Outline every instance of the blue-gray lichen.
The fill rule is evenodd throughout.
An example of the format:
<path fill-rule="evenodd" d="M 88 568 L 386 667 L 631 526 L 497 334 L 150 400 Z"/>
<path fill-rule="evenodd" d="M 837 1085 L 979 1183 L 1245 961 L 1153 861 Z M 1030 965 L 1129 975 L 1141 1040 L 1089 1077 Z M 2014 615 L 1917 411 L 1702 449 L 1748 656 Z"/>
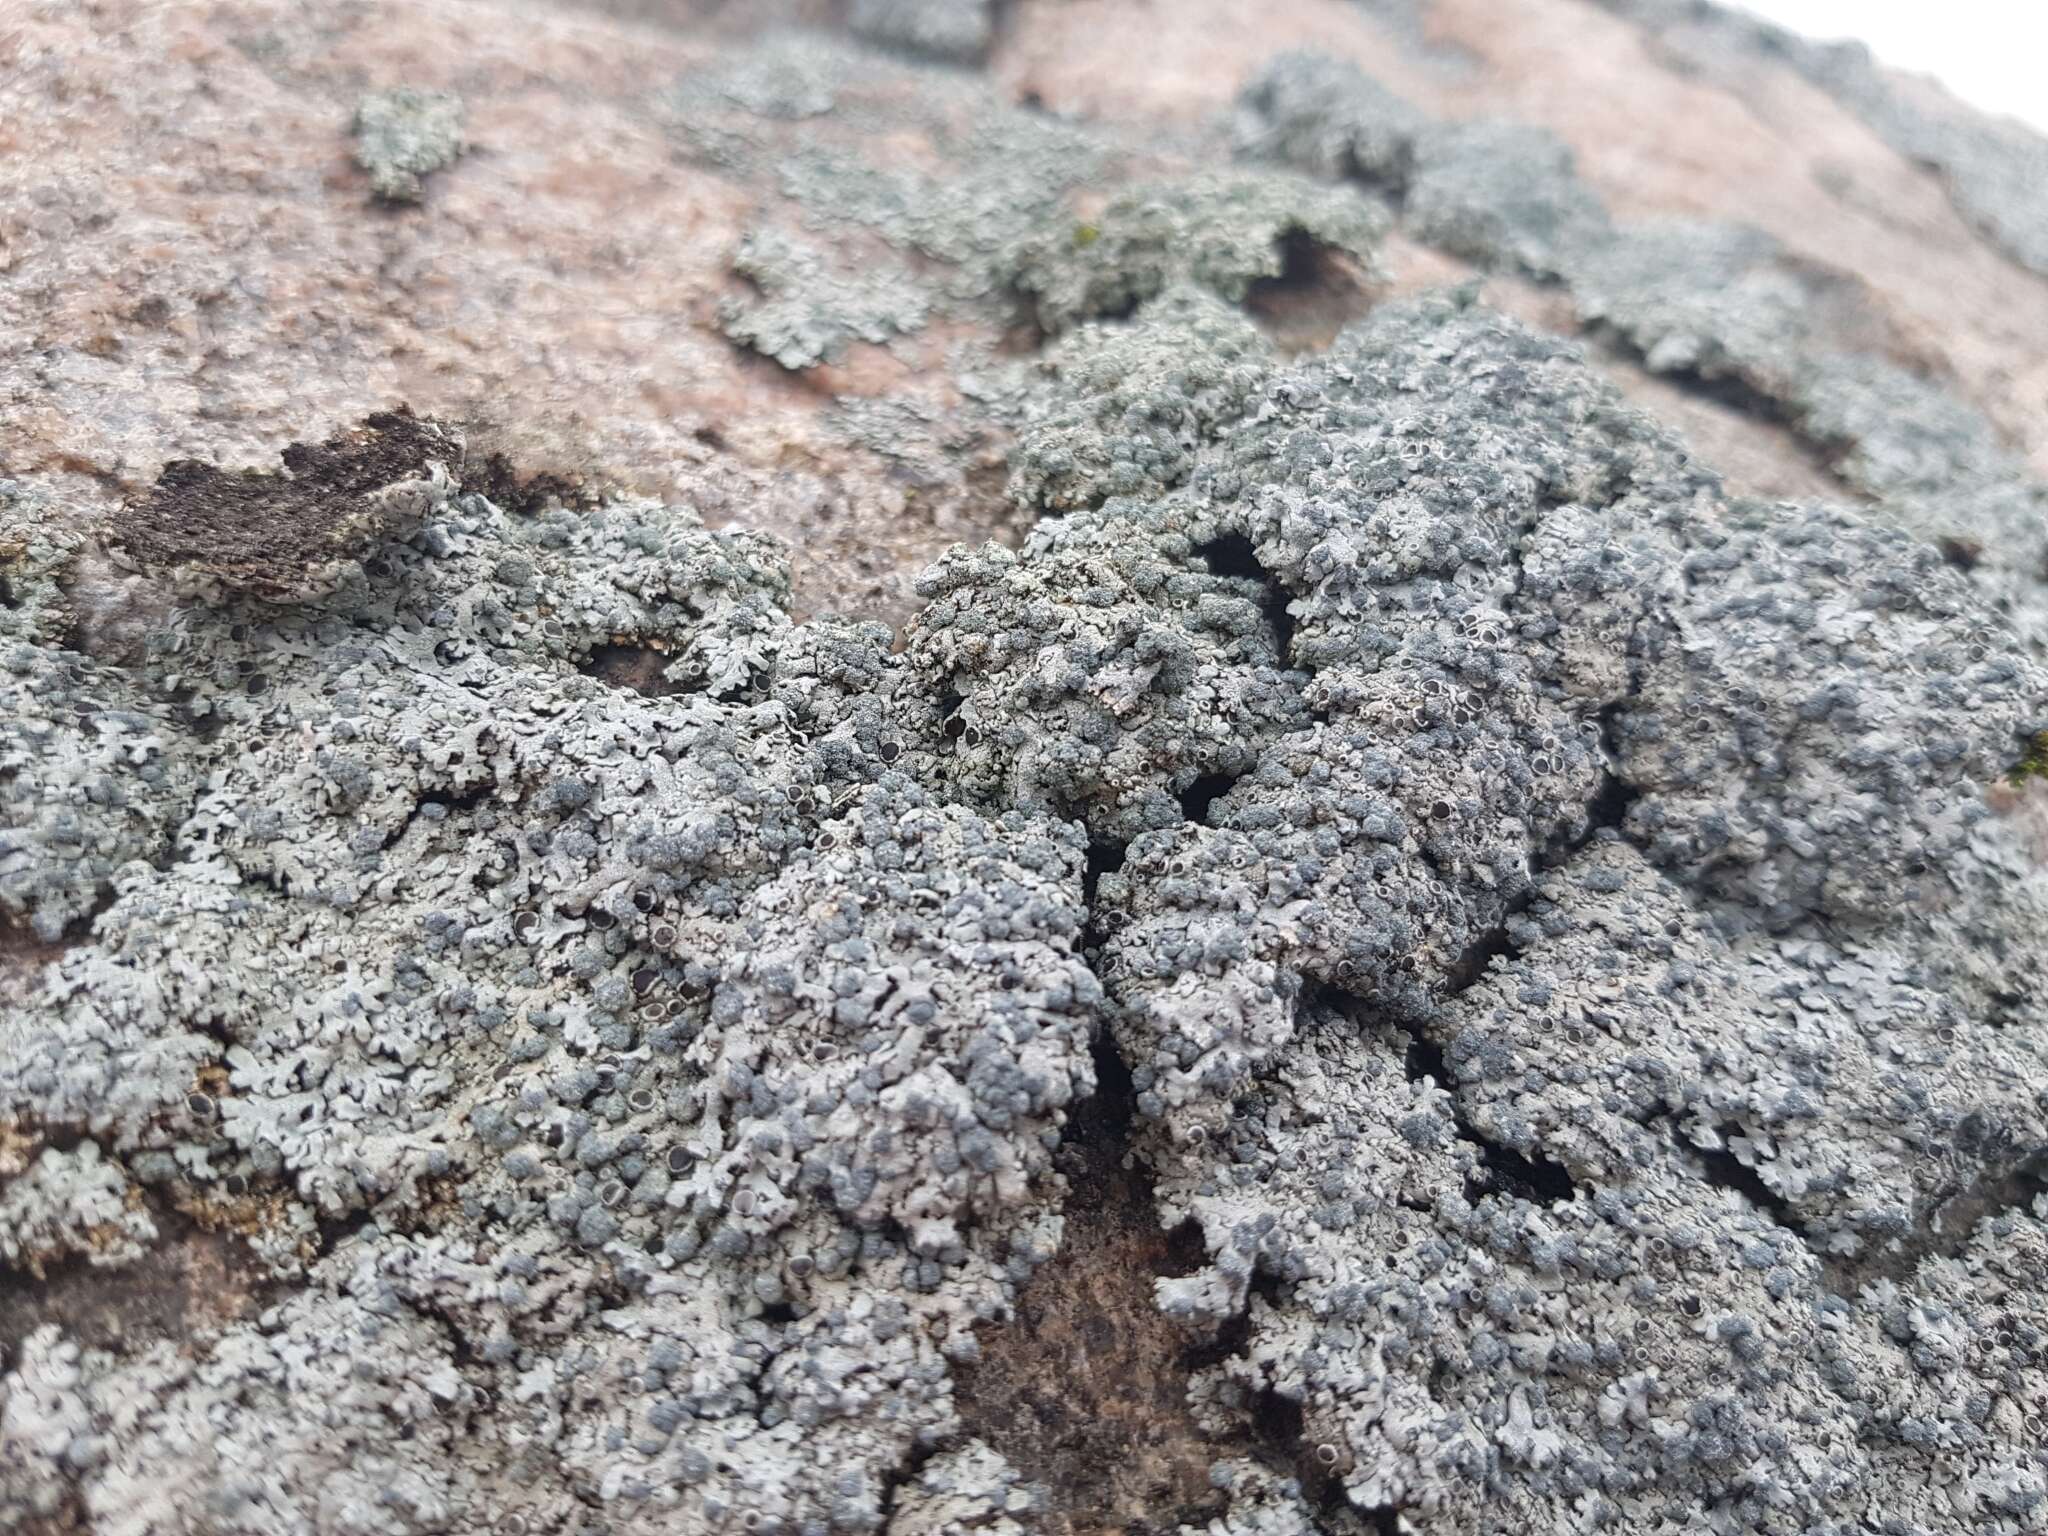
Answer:
<path fill-rule="evenodd" d="M 161 858 L 194 790 L 189 769 L 177 753 L 177 733 L 149 710 L 133 708 L 121 677 L 64 644 L 72 619 L 58 580 L 78 541 L 52 529 L 28 506 L 0 524 L 0 919 L 27 925 L 41 942 L 54 944 L 91 914 L 116 870 L 134 861 Z"/>
<path fill-rule="evenodd" d="M 1066 1107 L 1089 1094 L 1098 987 L 1079 957 L 1081 834 L 1059 823 L 943 805 L 890 769 L 907 745 L 887 703 L 896 669 L 876 626 L 788 623 L 781 557 L 753 535 L 705 533 L 686 512 L 636 502 L 516 519 L 442 478 L 409 539 L 372 546 L 315 592 L 282 603 L 226 596 L 180 611 L 121 700 L 204 764 L 167 856 L 74 876 L 111 897 L 94 930 L 6 1008 L 0 1120 L 32 1137 L 79 1137 L 76 1151 L 45 1150 L 0 1200 L 0 1257 L 29 1267 L 76 1252 L 118 1263 L 154 1234 L 128 1180 L 225 1214 L 265 1194 L 304 1214 L 263 1247 L 279 1270 L 304 1275 L 263 1349 L 291 1369 L 212 1427 L 205 1457 L 188 1440 L 211 1388 L 153 1358 L 93 1376 L 91 1402 L 148 1381 L 153 1410 L 131 1435 L 73 1458 L 100 1519 L 154 1529 L 272 1530 L 304 1501 L 356 1510 L 347 1523 L 382 1530 L 480 1507 L 559 1529 L 583 1485 L 681 1517 L 872 1522 L 888 1470 L 949 1419 L 945 1363 L 1056 1243 L 1054 1147 Z M 479 1495 L 488 1462 L 465 1464 L 451 1437 L 488 1402 L 512 1447 L 538 1432 L 568 1459 L 526 1500 Z M 333 1459 L 319 1422 L 373 1428 L 394 1391 L 424 1433 L 361 1464 Z M 620 645 L 658 650 L 679 693 L 644 698 L 581 674 L 593 652 Z M 97 726 L 69 717 L 42 757 L 59 764 L 91 747 Z M 373 1233 L 329 1248 L 314 1227 L 369 1211 Z M 623 1285 L 597 1334 L 555 1324 Z M 488 1240 L 431 1217 L 438 1208 L 487 1223 Z M 51 636 L 38 664 L 76 667 Z"/>
<path fill-rule="evenodd" d="M 1258 402 L 1274 363 L 1263 335 L 1239 309 L 1198 288 L 1178 284 L 1156 295 L 1127 323 L 1096 321 L 1082 324 L 1047 349 L 1038 363 L 1048 387 L 1026 391 L 1009 483 L 1010 496 L 1022 505 L 1058 512 L 1093 505 L 1110 496 L 1157 495 L 1186 479 L 1199 445 Z"/>
<path fill-rule="evenodd" d="M 982 106 L 952 181 L 793 153 L 781 173 L 809 217 L 852 221 L 940 266 L 903 290 L 1001 319 L 1023 298 L 1052 344 L 961 389 L 1017 432 L 1011 495 L 1049 518 L 1017 549 L 956 549 L 930 571 L 900 654 L 880 625 L 790 618 L 783 552 L 651 500 L 522 515 L 480 493 L 453 433 L 396 413 L 259 477 L 178 466 L 116 541 L 180 597 L 133 665 L 81 653 L 63 592 L 72 546 L 11 515 L 0 546 L 0 925 L 38 940 L 0 1010 L 0 1266 L 69 1287 L 148 1259 L 181 1223 L 240 1235 L 271 1277 L 260 1308 L 201 1337 L 106 1341 L 0 1322 L 0 1524 L 73 1517 L 108 1532 L 740 1530 L 771 1534 L 1059 1530 L 1061 1490 L 965 1398 L 990 1331 L 1017 1321 L 1092 1190 L 1076 1169 L 1140 1168 L 1187 1261 L 1155 1280 L 1206 1446 L 1209 1530 L 1300 1536 L 1362 1516 L 1410 1533 L 1578 1527 L 1788 1533 L 2046 1530 L 2048 933 L 2041 880 L 1982 797 L 2045 715 L 2043 679 L 1985 589 L 1928 543 L 1839 508 L 1740 501 L 1561 344 L 1451 294 L 1382 307 L 1319 355 L 1284 363 L 1237 307 L 1297 236 L 1365 255 L 1381 225 L 1355 190 L 1214 176 L 1146 185 L 1081 221 L 1066 199 L 1103 157 L 1063 152 L 1075 130 Z M 1312 169 L 1395 187 L 1430 238 L 1550 276 L 1665 366 L 1734 376 L 1842 429 L 1879 484 L 1982 498 L 2016 482 L 1933 390 L 1897 390 L 1799 329 L 1810 281 L 1753 238 L 1614 229 L 1547 144 L 1425 124 L 1353 74 L 1291 61 L 1249 93 L 1247 139 Z M 699 94 L 782 126 L 836 109 L 837 75 Z M 1093 1166 L 1068 1159 L 1079 1105 L 1127 1090 L 1130 1122 Z M 267 517 L 312 553 L 295 569 L 253 557 Z M 808 359 L 823 335 L 807 320 L 764 327 Z"/>
<path fill-rule="evenodd" d="M 755 301 L 728 300 L 719 311 L 724 334 L 794 370 L 838 359 L 852 340 L 878 344 L 920 328 L 927 318 L 927 300 L 900 269 L 867 267 L 856 273 L 833 273 L 823 253 L 805 242 L 774 231 L 755 231 L 744 238 L 733 260 L 733 270 L 760 291 Z"/>
<path fill-rule="evenodd" d="M 1245 88 L 1236 125 L 1240 149 L 1379 188 L 1400 201 L 1404 222 L 1420 237 L 1472 259 L 1565 285 L 1583 324 L 1623 342 L 1652 369 L 1742 391 L 1805 438 L 1847 486 L 1875 500 L 1893 524 L 1946 544 L 1952 559 L 1980 570 L 1979 582 L 2032 646 L 2048 638 L 2048 614 L 2039 592 L 2048 494 L 1983 414 L 1956 394 L 1855 340 L 1858 299 L 1853 282 L 1797 262 L 1768 236 L 1747 227 L 1698 221 L 1616 223 L 1576 174 L 1568 151 L 1538 131 L 1487 122 L 1443 123 L 1430 119 L 1345 63 L 1310 54 L 1281 56 Z"/>
<path fill-rule="evenodd" d="M 996 0 L 853 0 L 847 19 L 852 32 L 874 43 L 953 62 L 975 62 L 987 52 L 994 33 Z"/>

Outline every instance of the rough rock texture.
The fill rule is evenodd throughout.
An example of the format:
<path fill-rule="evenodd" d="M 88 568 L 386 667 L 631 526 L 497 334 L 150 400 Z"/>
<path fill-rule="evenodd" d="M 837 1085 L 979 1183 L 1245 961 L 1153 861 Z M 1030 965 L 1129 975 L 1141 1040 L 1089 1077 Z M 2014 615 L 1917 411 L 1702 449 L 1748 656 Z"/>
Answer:
<path fill-rule="evenodd" d="M 38 1533 L 1031 1532 L 2048 1532 L 2048 882 L 2041 869 L 2046 408 L 2023 389 L 2048 309 L 2010 172 L 2037 144 L 1908 116 L 1909 88 L 1688 6 L 1280 3 L 1253 37 L 1193 0 L 1185 26 L 1119 0 L 897 3 L 697 17 L 688 6 L 510 7 L 25 9 L 7 47 L 0 517 L 0 1528 Z M 1717 205 L 1663 172 L 1739 86 L 1760 106 L 1731 155 L 1784 136 L 1862 157 L 1798 228 L 1767 189 Z M 1622 133 L 1600 105 L 1655 88 L 1692 96 Z M 1890 232 L 1864 225 L 1856 176 L 1902 190 Z"/>

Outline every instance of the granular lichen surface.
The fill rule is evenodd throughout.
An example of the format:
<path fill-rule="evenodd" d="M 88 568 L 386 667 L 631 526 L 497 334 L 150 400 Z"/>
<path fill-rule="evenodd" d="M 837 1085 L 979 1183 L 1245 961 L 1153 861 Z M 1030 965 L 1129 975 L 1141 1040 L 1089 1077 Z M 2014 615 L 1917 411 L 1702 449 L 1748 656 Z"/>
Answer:
<path fill-rule="evenodd" d="M 2011 552 L 2043 494 L 1966 402 L 1793 324 L 1805 280 L 1752 231 L 1643 229 L 1609 215 L 1558 144 L 1498 123 L 1438 124 L 1346 66 L 1293 56 L 1249 83 L 1219 162 L 1178 172 L 934 72 L 931 111 L 963 109 L 945 175 L 850 165 L 830 125 L 848 78 L 940 67 L 788 39 L 721 57 L 673 93 L 679 143 L 782 186 L 789 214 L 735 244 L 733 293 L 705 317 L 759 366 L 800 374 L 946 326 L 1007 337 L 953 348 L 958 409 L 1005 442 L 1020 541 L 957 546 L 923 571 L 908 623 L 791 615 L 791 549 L 693 510 L 712 496 L 524 495 L 451 424 L 386 406 L 263 467 L 174 462 L 90 536 L 63 526 L 31 479 L 0 480 L 0 1529 L 117 1533 L 966 1532 L 2044 1532 L 2048 1522 L 2048 911 L 2036 858 L 1986 793 L 2037 776 L 2048 713 L 2038 562 Z M 1280 346 L 1263 300 L 1339 267 L 1367 286 L 1391 231 L 1557 286 L 1658 369 L 1735 381 L 1835 450 L 1856 505 L 1743 497 L 1562 341 L 1495 312 L 1468 287 L 1374 303 L 1324 347 Z M 1001 7 L 857 5 L 860 35 L 918 58 L 979 58 Z M 82 577 L 110 558 L 151 595 L 117 645 L 97 643 Z M 848 428 L 896 438 L 930 409 L 845 399 Z"/>

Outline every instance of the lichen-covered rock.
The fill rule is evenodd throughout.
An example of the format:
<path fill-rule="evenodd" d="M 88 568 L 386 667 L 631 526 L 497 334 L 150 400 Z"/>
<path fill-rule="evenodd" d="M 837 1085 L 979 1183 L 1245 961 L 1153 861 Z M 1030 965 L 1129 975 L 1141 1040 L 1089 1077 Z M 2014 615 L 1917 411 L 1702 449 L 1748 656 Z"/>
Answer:
<path fill-rule="evenodd" d="M 304 1285 L 267 1342 L 232 1334 L 220 1347 L 292 1362 L 290 1379 L 191 1445 L 206 1388 L 151 1384 L 152 1414 L 95 1486 L 94 1509 L 112 1527 L 273 1531 L 279 1510 L 375 1504 L 366 1478 L 399 1490 L 411 1521 L 527 1509 L 477 1492 L 488 1463 L 462 1466 L 451 1437 L 488 1393 L 521 1415 L 558 1416 L 593 1484 L 701 1519 L 722 1508 L 795 1521 L 874 1506 L 890 1467 L 948 1421 L 942 1361 L 1052 1247 L 1058 1180 L 1048 1160 L 1067 1106 L 1089 1094 L 1097 985 L 1075 951 L 1082 920 L 1078 833 L 938 804 L 887 769 L 905 750 L 886 708 L 893 667 L 873 627 L 788 624 L 781 562 L 752 535 L 709 535 L 681 511 L 631 502 L 518 519 L 455 486 L 404 542 L 372 543 L 315 595 L 182 610 L 128 690 L 141 717 L 204 722 L 205 786 L 181 820 L 175 862 L 125 866 L 96 944 L 70 950 L 8 1014 L 0 1121 L 91 1134 L 77 1155 L 50 1150 L 0 1198 L 0 1256 L 31 1269 L 73 1251 L 120 1263 L 154 1234 L 100 1147 L 166 1198 L 252 1212 L 278 1193 L 313 1220 L 282 1223 L 268 1251 Z M 540 1353 L 514 1343 L 525 1319 L 619 1276 L 645 1312 L 606 1359 L 539 1322 Z M 359 1420 L 396 1389 L 434 1426 L 372 1468 L 334 1457 L 314 1423 Z M 645 695 L 583 675 L 621 647 L 668 654 L 667 690 Z M 449 1198 L 498 1229 L 485 1249 L 453 1232 L 388 1246 L 394 1227 L 428 1225 Z M 372 1211 L 380 1235 L 323 1256 L 314 1224 Z M 861 1362 L 856 1391 L 785 1364 L 794 1352 Z M 552 1482 L 524 1517 L 554 1529 L 574 1499 Z M 572 1405 L 570 1378 L 608 1381 L 596 1419 Z M 852 1438 L 799 1474 L 835 1421 Z"/>
<path fill-rule="evenodd" d="M 1019 502 L 1053 512 L 1091 506 L 1110 496 L 1155 496 L 1187 478 L 1200 445 L 1255 404 L 1271 370 L 1271 353 L 1259 329 L 1237 309 L 1193 287 L 1174 287 L 1153 298 L 1131 321 L 1084 323 L 1048 349 L 1040 365 L 1054 386 L 1028 394 L 1030 414 L 1012 456 L 1009 494 Z"/>
<path fill-rule="evenodd" d="M 728 301 L 720 311 L 725 334 L 792 370 L 838 359 L 853 339 L 878 344 L 919 328 L 926 321 L 926 301 L 901 272 L 872 271 L 841 277 L 826 271 L 821 253 L 799 241 L 772 232 L 755 232 L 744 239 L 734 258 L 734 270 L 761 290 L 758 302 Z"/>
<path fill-rule="evenodd" d="M 1984 791 L 2040 749 L 2039 568 L 1999 543 L 2041 495 L 1973 406 L 1857 339 L 1862 297 L 1753 231 L 1611 218 L 1559 142 L 1487 121 L 1441 122 L 1339 63 L 1283 56 L 1247 84 L 1234 144 L 1325 179 L 1228 168 L 1222 125 L 1153 136 L 1002 103 L 975 77 L 810 37 L 706 54 L 649 109 L 684 155 L 762 196 L 735 265 L 761 292 L 698 317 L 795 371 L 909 494 L 976 475 L 1037 523 L 1013 547 L 960 545 L 930 567 L 903 637 L 861 618 L 791 618 L 791 554 L 751 527 L 738 480 L 677 458 L 663 497 L 530 491 L 446 424 L 394 410 L 256 474 L 176 461 L 105 523 L 138 601 L 109 626 L 96 559 L 28 483 L 0 495 L 0 1272 L 0 1525 L 140 1533 L 747 1530 L 759 1536 L 1065 1532 L 1131 1523 L 1225 1536 L 1556 1529 L 2013 1536 L 2047 1529 L 2048 882 Z M 1337 263 L 1364 275 L 1390 232 L 1559 287 L 1597 339 L 1824 441 L 1867 509 L 1740 498 L 1577 352 L 1454 291 L 1390 301 L 1294 358 L 1269 306 Z M 170 1253 L 248 1267 L 252 1293 L 185 1329 L 123 1318 L 130 1282 Z M 987 49 L 994 6 L 853 6 L 869 39 L 957 60 Z"/>
<path fill-rule="evenodd" d="M 974 1439 L 958 1449 L 943 1452 L 924 1465 L 914 1480 L 898 1493 L 891 1528 L 912 1536 L 952 1536 L 971 1531 L 989 1532 L 991 1536 L 1024 1536 L 1038 1526 L 1046 1494 L 1025 1480 L 985 1443 Z"/>
<path fill-rule="evenodd" d="M 1978 785 L 2000 772 L 2041 701 L 2039 676 L 1986 643 L 1984 610 L 1936 550 L 1832 512 L 1735 505 L 1565 352 L 1482 313 L 1443 302 L 1385 310 L 1273 384 L 1259 408 L 1197 448 L 1182 489 L 1048 524 L 1021 558 L 992 553 L 938 575 L 909 658 L 964 722 L 936 761 L 962 793 L 1078 814 L 1107 849 L 1095 915 L 1116 1033 L 1159 1166 L 1162 1219 L 1195 1218 L 1214 1265 L 1159 1287 L 1169 1312 L 1208 1325 L 1250 1309 L 1252 1345 L 1211 1384 L 1224 1416 L 1271 1392 L 1304 1404 L 1306 1441 L 1361 1507 L 1399 1509 L 1422 1529 L 1463 1529 L 1505 1499 L 1533 1526 L 1575 1488 L 1631 1489 L 1636 1518 L 1732 1493 L 1712 1468 L 1730 1457 L 1776 1457 L 1746 1508 L 1852 1508 L 1859 1480 L 1834 1469 L 1860 1422 L 1832 1388 L 1841 1323 L 1813 1309 L 1926 1262 L 2001 1200 L 2031 1200 L 2045 1137 L 2036 1036 L 2017 1067 L 2004 1031 L 1944 979 L 1989 933 L 2031 975 L 2040 928 L 1984 902 Z M 1655 1278 L 1660 1254 L 1724 1275 L 1712 1306 Z M 1219 556 L 1253 589 L 1241 624 L 1209 623 Z M 1670 1305 L 1703 1320 L 1696 1354 L 1646 1344 Z M 2026 1455 L 2014 1444 L 1986 1460 L 1986 1488 L 2026 1487 Z M 1460 1271 L 1516 1234 L 1534 1269 Z M 1561 1311 L 1541 1314 L 1539 1276 L 1570 1272 Z M 1503 964 L 1550 942 L 1580 945 L 1553 966 Z M 1689 1424 L 1702 1449 L 1674 1462 L 1665 1422 Z M 1388 1291 L 1382 1261 L 1416 1270 L 1413 1301 Z M 1691 887 L 1661 905 L 1647 857 Z M 1751 1179 L 1760 1207 L 1715 1190 Z M 1532 1342 L 1495 1350 L 1493 1326 Z"/>
<path fill-rule="evenodd" d="M 770 162 L 775 183 L 814 227 L 869 230 L 918 260 L 940 263 L 932 288 L 945 301 L 982 305 L 1006 296 L 1028 252 L 1059 251 L 1078 223 L 1068 205 L 1071 195 L 1101 176 L 1111 148 L 1086 128 L 993 102 L 984 90 L 965 88 L 941 71 L 925 70 L 907 81 L 941 118 L 949 155 L 942 171 L 891 160 L 878 165 L 839 142 L 800 143 Z M 760 157 L 763 145 L 738 151 Z"/>
<path fill-rule="evenodd" d="M 1605 234 L 1608 220 L 1597 198 L 1576 181 L 1570 150 L 1537 128 L 1487 119 L 1463 123 L 1437 123 L 1349 67 L 1316 54 L 1289 54 L 1273 62 L 1243 92 L 1238 130 L 1241 146 L 1253 153 L 1281 158 L 1328 175 L 1353 178 L 1401 198 L 1404 215 L 1424 238 L 1455 253 L 1485 261 L 1509 261 L 1539 276 L 1555 276 L 1576 248 Z"/>
<path fill-rule="evenodd" d="M 11 1179 L 0 1193 L 0 1261 L 40 1279 L 52 1258 L 80 1257 L 93 1264 L 111 1266 L 132 1263 L 143 1257 L 158 1233 L 120 1168 L 104 1159 L 97 1144 L 87 1140 L 74 1151 L 47 1148 L 30 1168 Z"/>
<path fill-rule="evenodd" d="M 853 0 L 847 23 L 856 34 L 875 43 L 954 62 L 976 62 L 987 52 L 994 33 L 996 0 Z"/>
<path fill-rule="evenodd" d="M 1233 172 L 1204 175 L 1165 186 L 1143 186 L 1117 196 L 1095 217 L 1022 243 L 1009 281 L 1031 304 L 1040 327 L 1058 333 L 1084 319 L 1125 315 L 1171 285 L 1208 289 L 1229 302 L 1241 301 L 1257 281 L 1281 277 L 1291 240 L 1332 249 L 1367 263 L 1386 222 L 1376 207 L 1347 188 L 1327 186 L 1283 174 Z"/>
<path fill-rule="evenodd" d="M 1382 189 L 1400 198 L 1405 221 L 1420 237 L 1476 261 L 1566 285 L 1581 323 L 1620 340 L 1654 370 L 1753 393 L 1825 457 L 1844 482 L 1879 503 L 1888 521 L 1943 544 L 1955 563 L 1981 570 L 1979 582 L 2032 646 L 2042 645 L 2048 621 L 2038 588 L 2045 554 L 2041 532 L 2048 496 L 1981 411 L 1886 355 L 1867 334 L 1881 328 L 1852 280 L 1795 260 L 1775 240 L 1748 226 L 1697 220 L 1618 223 L 1577 176 L 1569 152 L 1540 133 L 1490 122 L 1441 123 L 1419 112 L 1349 65 L 1322 56 L 1290 54 L 1273 61 L 1242 93 L 1237 131 L 1241 148 Z"/>
<path fill-rule="evenodd" d="M 183 731 L 156 712 L 135 708 L 124 678 L 67 645 L 75 618 L 59 582 L 79 540 L 47 526 L 31 504 L 0 525 L 0 918 L 25 925 L 42 943 L 55 944 L 98 909 L 123 865 L 162 857 L 196 787 L 182 753 Z"/>
<path fill-rule="evenodd" d="M 1035 558 L 997 549 L 955 553 L 923 578 L 930 602 L 913 627 L 908 654 L 940 714 L 934 769 L 961 794 L 1083 821 L 1096 836 L 1118 843 L 1183 820 L 1180 798 L 1206 775 L 1238 776 L 1251 768 L 1259 739 L 1308 723 L 1299 677 L 1290 679 L 1254 579 L 1212 571 L 1189 539 L 1165 556 L 1147 540 L 1103 537 L 1100 522 Z"/>
<path fill-rule="evenodd" d="M 1743 10 L 1676 0 L 1602 0 L 1602 4 L 1635 20 L 1656 43 L 1687 59 L 1709 51 L 1781 62 L 1834 97 L 1900 155 L 1938 170 L 1959 210 L 2011 258 L 2037 273 L 2048 274 L 2048 144 L 2040 133 L 2008 117 L 1978 112 L 1917 80 L 1902 79 L 1879 66 L 1863 43 L 1851 41 L 1822 42 L 1764 21 Z"/>

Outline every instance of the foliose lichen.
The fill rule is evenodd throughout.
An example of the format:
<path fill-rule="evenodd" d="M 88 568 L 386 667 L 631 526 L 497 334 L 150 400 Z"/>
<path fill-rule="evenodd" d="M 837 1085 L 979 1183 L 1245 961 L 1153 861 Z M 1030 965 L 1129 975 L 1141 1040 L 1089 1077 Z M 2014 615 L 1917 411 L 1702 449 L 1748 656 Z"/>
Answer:
<path fill-rule="evenodd" d="M 733 270 L 760 291 L 758 301 L 727 300 L 720 310 L 725 335 L 793 370 L 838 360 L 852 340 L 880 344 L 920 328 L 928 315 L 927 300 L 902 271 L 870 268 L 854 274 L 833 273 L 821 252 L 802 241 L 774 231 L 756 231 L 745 236 L 733 259 Z"/>
<path fill-rule="evenodd" d="M 2048 624 L 2039 591 L 2047 494 L 1980 411 L 1943 386 L 1848 338 L 1859 326 L 1828 317 L 1857 309 L 1853 283 L 1797 262 L 1769 237 L 1746 227 L 1697 220 L 1617 224 L 1576 176 L 1568 152 L 1539 133 L 1487 123 L 1436 123 L 1345 63 L 1311 54 L 1284 55 L 1246 86 L 1236 129 L 1241 150 L 1361 181 L 1400 200 L 1405 221 L 1421 236 L 1467 257 L 1565 285 L 1584 325 L 1622 341 L 1653 370 L 1738 388 L 1809 442 L 1847 486 L 1873 499 L 1892 523 L 1940 543 L 1966 567 L 2032 648 L 2041 646 Z"/>
<path fill-rule="evenodd" d="M 175 1219 L 238 1235 L 274 1286 L 258 1311 L 195 1339 L 82 1340 L 55 1322 L 0 1336 L 0 1523 L 67 1518 L 107 1532 L 1059 1531 L 1062 1497 L 961 1391 L 1097 1191 L 1063 1157 L 1081 1105 L 1126 1093 L 1115 1165 L 1139 1178 L 1187 1262 L 1152 1280 L 1211 1461 L 1208 1503 L 1161 1513 L 1190 1531 L 1625 1529 L 1784 1533 L 2048 1530 L 2048 1035 L 2044 882 L 1983 796 L 2042 731 L 2044 679 L 2013 626 L 2028 588 L 1958 567 L 1902 509 L 1924 486 L 1980 509 L 2017 482 L 1932 386 L 1911 390 L 1798 328 L 1811 276 L 1728 231 L 1678 242 L 1721 276 L 1696 291 L 1664 270 L 1671 233 L 1614 227 L 1552 146 L 1482 127 L 1433 127 L 1352 72 L 1292 59 L 1248 92 L 1246 143 L 1367 189 L 1210 173 L 1075 205 L 1110 157 L 1076 130 L 982 104 L 958 137 L 955 180 L 849 162 L 841 145 L 782 163 L 797 204 L 916 253 L 929 308 L 1030 315 L 1051 343 L 1029 359 L 968 358 L 975 408 L 1016 433 L 1010 495 L 1042 520 L 1018 548 L 956 549 L 929 570 L 910 626 L 789 617 L 789 561 L 772 541 L 645 498 L 527 511 L 494 502 L 454 429 L 393 413 L 253 477 L 176 465 L 107 532 L 171 604 L 133 665 L 82 651 L 64 586 L 78 548 L 15 516 L 0 533 L 0 925 L 38 941 L 0 1011 L 0 1260 L 15 1282 L 144 1265 Z M 1241 307 L 1296 233 L 1366 258 L 1384 225 L 1367 190 L 1394 186 L 1426 236 L 1556 280 L 1664 367 L 1728 371 L 1842 436 L 1881 512 L 1742 500 L 1559 342 L 1456 292 L 1382 305 L 1318 354 L 1282 360 Z M 763 96 L 739 72 L 690 107 L 790 126 L 839 109 L 829 70 Z M 824 353 L 810 310 L 756 332 Z M 744 161 L 754 142 L 722 116 L 708 142 Z M 795 303 L 837 275 L 796 261 Z"/>

